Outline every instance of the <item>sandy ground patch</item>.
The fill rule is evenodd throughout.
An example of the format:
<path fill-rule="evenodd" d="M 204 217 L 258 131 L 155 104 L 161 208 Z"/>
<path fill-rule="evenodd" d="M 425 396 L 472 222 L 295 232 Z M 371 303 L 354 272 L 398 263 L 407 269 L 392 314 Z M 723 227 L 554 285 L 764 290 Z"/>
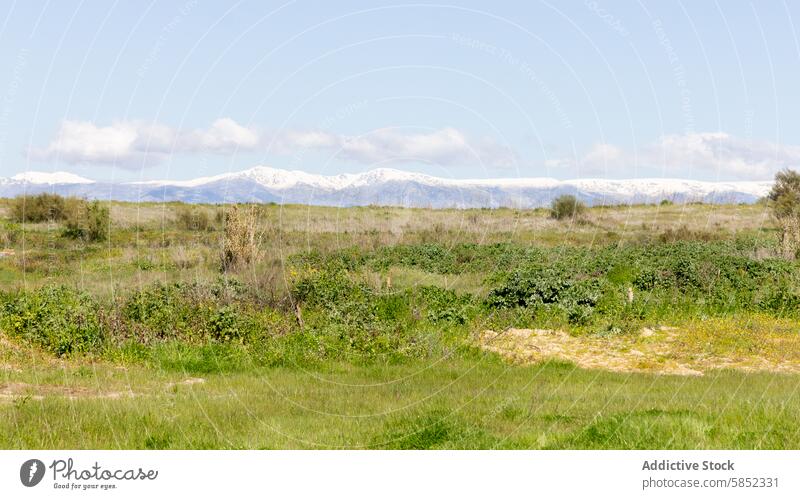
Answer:
<path fill-rule="evenodd" d="M 206 380 L 203 378 L 190 377 L 181 381 L 167 383 L 166 386 L 168 388 L 179 386 L 188 386 L 205 383 Z"/>
<path fill-rule="evenodd" d="M 700 376 L 710 369 L 737 369 L 749 371 L 762 371 L 800 373 L 800 361 L 783 360 L 777 361 L 765 358 L 756 353 L 746 356 L 723 356 L 704 351 L 687 353 L 682 343 L 682 330 L 675 328 L 662 327 L 658 328 L 644 328 L 639 335 L 625 335 L 607 338 L 584 336 L 572 336 L 562 331 L 539 329 L 510 329 L 500 332 L 486 330 L 478 337 L 481 348 L 497 353 L 514 362 L 531 363 L 552 359 L 569 361 L 584 369 L 601 369 L 620 372 L 642 372 L 663 374 Z"/>

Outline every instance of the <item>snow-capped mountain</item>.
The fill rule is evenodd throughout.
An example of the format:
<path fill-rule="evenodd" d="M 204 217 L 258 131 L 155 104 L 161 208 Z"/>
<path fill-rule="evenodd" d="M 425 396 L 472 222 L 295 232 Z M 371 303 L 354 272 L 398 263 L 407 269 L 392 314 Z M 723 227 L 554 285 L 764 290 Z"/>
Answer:
<path fill-rule="evenodd" d="M 558 180 L 551 178 L 449 179 L 391 169 L 377 169 L 362 173 L 328 176 L 258 166 L 247 170 L 188 180 L 159 180 L 132 182 L 103 182 L 90 180 L 67 172 L 25 172 L 9 178 L 0 178 L 0 197 L 10 197 L 25 193 L 50 192 L 96 199 L 111 199 L 127 201 L 180 201 L 201 203 L 243 202 L 248 201 L 342 206 L 381 205 L 442 208 L 507 207 L 528 208 L 546 206 L 556 197 L 563 194 L 572 194 L 590 205 L 630 203 L 650 203 L 668 199 L 676 202 L 699 201 L 714 203 L 752 203 L 769 193 L 772 181 L 726 182 L 710 182 L 674 179 L 638 179 L 618 180 L 596 179 Z"/>
<path fill-rule="evenodd" d="M 47 185 L 64 184 L 90 184 L 95 182 L 95 181 L 67 172 L 44 172 L 28 171 L 13 176 L 9 179 L 4 179 L 9 182 L 33 184 L 38 185 L 43 184 Z"/>

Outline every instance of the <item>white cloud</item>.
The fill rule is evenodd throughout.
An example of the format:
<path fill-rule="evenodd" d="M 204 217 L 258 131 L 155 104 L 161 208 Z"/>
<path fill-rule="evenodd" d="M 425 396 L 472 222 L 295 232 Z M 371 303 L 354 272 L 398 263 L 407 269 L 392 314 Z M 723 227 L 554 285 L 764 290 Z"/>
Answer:
<path fill-rule="evenodd" d="M 800 147 L 756 140 L 737 138 L 724 133 L 698 133 L 682 135 L 669 135 L 662 137 L 660 141 L 647 149 L 646 154 L 653 162 L 660 162 L 665 165 L 686 165 L 718 175 L 758 179 L 770 178 L 778 171 L 784 168 L 797 166 L 800 161 Z"/>
<path fill-rule="evenodd" d="M 229 153 L 239 149 L 249 150 L 257 147 L 260 141 L 258 131 L 240 125 L 230 118 L 217 119 L 208 130 L 199 130 L 193 131 L 180 138 L 176 148 L 177 152 L 185 152 L 208 151 L 220 153 Z"/>
<path fill-rule="evenodd" d="M 341 145 L 341 156 L 357 162 L 368 164 L 390 161 L 415 161 L 428 162 L 445 166 L 478 165 L 496 168 L 513 166 L 515 160 L 514 153 L 490 139 L 472 140 L 460 131 L 453 128 L 446 128 L 426 133 L 410 134 L 402 133 L 395 129 L 383 128 L 361 136 L 343 138 Z"/>
<path fill-rule="evenodd" d="M 516 158 L 512 151 L 488 138 L 476 139 L 469 138 L 461 131 L 449 127 L 428 132 L 418 133 L 408 133 L 395 128 L 381 128 L 362 135 L 355 136 L 341 135 L 319 130 L 303 131 L 294 130 L 280 133 L 269 146 L 273 151 L 281 153 L 294 153 L 305 150 L 322 150 L 342 159 L 366 165 L 391 162 L 405 163 L 412 162 L 424 162 L 447 166 L 481 165 L 494 168 L 513 166 Z"/>
<path fill-rule="evenodd" d="M 278 154 L 292 154 L 307 150 L 323 151 L 343 159 L 364 164 L 392 162 L 426 162 L 448 166 L 479 165 L 496 168 L 512 166 L 517 159 L 511 150 L 488 138 L 471 139 L 454 127 L 419 133 L 408 133 L 392 128 L 378 129 L 364 135 L 348 136 L 317 130 L 291 130 L 270 134 L 243 126 L 228 117 L 216 121 L 207 129 L 183 131 L 159 124 L 139 122 L 118 122 L 108 126 L 98 126 L 90 122 L 64 121 L 53 139 L 46 147 L 31 149 L 30 156 L 33 160 L 44 161 L 60 160 L 69 163 L 112 164 L 132 168 L 139 168 L 157 163 L 168 155 L 200 153 L 231 154 L 240 151 L 261 150 Z"/>
<path fill-rule="evenodd" d="M 99 127 L 89 122 L 65 121 L 61 125 L 55 137 L 46 148 L 31 151 L 32 158 L 38 160 L 49 160 L 57 157 L 69 163 L 85 162 L 90 163 L 113 163 L 119 158 L 128 159 L 139 137 L 139 127 L 132 123 L 119 123 L 105 127 Z"/>
<path fill-rule="evenodd" d="M 31 159 L 39 161 L 59 160 L 73 164 L 112 164 L 132 168 L 140 168 L 161 162 L 168 154 L 207 152 L 222 154 L 232 153 L 239 149 L 251 150 L 258 146 L 260 139 L 257 131 L 242 126 L 227 117 L 214 122 L 210 128 L 184 132 L 165 125 L 134 121 L 118 122 L 108 126 L 98 126 L 90 122 L 65 120 L 50 143 L 45 148 L 33 148 L 29 153 Z"/>
<path fill-rule="evenodd" d="M 669 176 L 685 176 L 689 175 L 710 178 L 765 180 L 772 178 L 777 171 L 800 164 L 800 147 L 764 141 L 738 138 L 722 132 L 704 132 L 700 133 L 666 135 L 636 151 L 627 151 L 607 143 L 596 144 L 586 153 L 576 158 L 557 158 L 548 160 L 544 163 L 548 168 L 567 170 L 571 175 L 580 176 L 601 174 L 614 177 L 625 176 L 636 176 L 643 171 L 662 173 Z"/>

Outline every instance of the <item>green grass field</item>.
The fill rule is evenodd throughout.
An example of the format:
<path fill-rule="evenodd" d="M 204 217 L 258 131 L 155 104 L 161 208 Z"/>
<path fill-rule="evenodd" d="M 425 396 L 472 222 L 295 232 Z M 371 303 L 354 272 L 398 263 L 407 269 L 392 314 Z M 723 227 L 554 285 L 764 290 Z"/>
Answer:
<path fill-rule="evenodd" d="M 253 259 L 226 265 L 225 252 L 232 248 L 228 207 L 111 203 L 109 237 L 94 242 L 68 235 L 63 222 L 18 223 L 11 220 L 13 200 L 0 201 L 2 255 L 0 262 L 0 445 L 4 448 L 620 448 L 800 448 L 800 265 L 781 256 L 778 231 L 766 206 L 672 205 L 592 208 L 580 221 L 551 220 L 546 210 L 430 210 L 375 207 L 341 209 L 299 206 L 260 206 L 250 209 Z"/>
<path fill-rule="evenodd" d="M 20 394 L 3 404 L 0 420 L 4 429 L 0 437 L 3 448 L 254 448 L 261 449 L 284 448 L 626 448 L 797 448 L 800 442 L 797 422 L 800 412 L 797 375 L 720 371 L 697 377 L 626 374 L 577 369 L 570 364 L 554 362 L 528 366 L 510 366 L 489 357 L 470 360 L 452 359 L 432 363 L 412 362 L 401 365 L 356 366 L 348 364 L 327 364 L 311 370 L 281 367 L 205 376 L 205 383 L 181 384 L 189 375 L 135 367 L 122 370 L 110 365 L 39 367 L 15 378 L 29 380 L 31 386 L 59 387 L 42 398 Z"/>

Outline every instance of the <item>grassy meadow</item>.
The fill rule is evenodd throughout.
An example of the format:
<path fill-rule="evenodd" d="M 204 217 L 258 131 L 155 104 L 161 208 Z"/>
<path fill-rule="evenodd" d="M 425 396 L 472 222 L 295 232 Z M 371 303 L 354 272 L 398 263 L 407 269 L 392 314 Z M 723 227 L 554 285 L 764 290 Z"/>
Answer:
<path fill-rule="evenodd" d="M 225 206 L 142 203 L 64 206 L 82 215 L 47 216 L 37 221 L 19 221 L 19 200 L 0 200 L 0 448 L 403 448 L 800 448 L 800 265 L 782 256 L 777 224 L 766 205 L 665 204 L 590 208 L 580 218 L 553 219 L 548 210 L 440 210 L 375 207 L 343 208 L 269 205 Z"/>

